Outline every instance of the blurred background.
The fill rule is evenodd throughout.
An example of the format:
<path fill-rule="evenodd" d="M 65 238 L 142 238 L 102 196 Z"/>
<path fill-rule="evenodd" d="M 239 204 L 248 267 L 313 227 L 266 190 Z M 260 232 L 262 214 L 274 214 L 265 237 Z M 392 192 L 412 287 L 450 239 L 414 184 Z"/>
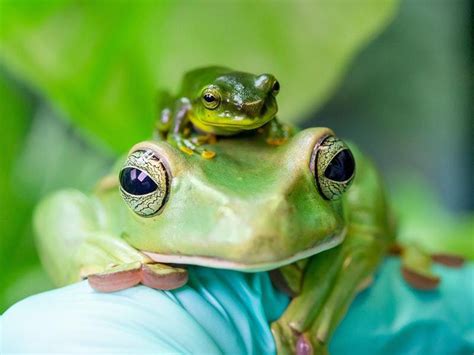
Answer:
<path fill-rule="evenodd" d="M 52 287 L 41 267 L 35 250 L 31 219 L 34 207 L 42 197 L 60 188 L 72 187 L 87 191 L 106 173 L 116 158 L 137 142 L 150 137 L 155 119 L 156 94 L 161 87 L 176 90 L 183 72 L 201 65 L 219 64 L 250 72 L 272 72 L 279 78 L 282 88 L 279 97 L 280 119 L 305 127 L 326 126 L 333 128 L 338 135 L 356 143 L 373 158 L 382 171 L 399 220 L 401 241 L 417 243 L 430 251 L 446 251 L 474 258 L 473 188 L 471 183 L 473 171 L 472 20 L 470 2 L 461 0 L 305 1 L 296 2 L 282 1 L 183 2 L 177 1 L 2 1 L 0 7 L 0 139 L 4 148 L 0 157 L 0 313 L 17 300 Z"/>

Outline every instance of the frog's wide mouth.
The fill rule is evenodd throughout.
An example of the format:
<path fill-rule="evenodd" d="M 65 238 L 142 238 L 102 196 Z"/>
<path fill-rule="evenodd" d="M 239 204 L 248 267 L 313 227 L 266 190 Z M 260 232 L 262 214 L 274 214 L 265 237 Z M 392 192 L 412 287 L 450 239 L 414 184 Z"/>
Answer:
<path fill-rule="evenodd" d="M 331 249 L 341 244 L 345 237 L 347 229 L 345 227 L 341 233 L 332 236 L 310 248 L 296 253 L 280 260 L 249 263 L 241 262 L 218 257 L 164 254 L 153 252 L 141 251 L 155 262 L 170 264 L 174 264 L 195 265 L 223 269 L 233 270 L 247 272 L 257 272 L 266 271 L 278 268 L 309 257 L 329 249 Z"/>
<path fill-rule="evenodd" d="M 238 116 L 230 118 L 219 114 L 217 115 L 217 119 L 211 120 L 205 118 L 207 117 L 200 117 L 199 121 L 209 126 L 241 129 L 248 130 L 252 130 L 260 127 L 264 124 L 268 122 L 276 116 L 278 109 L 273 97 L 273 102 L 269 99 L 265 100 L 260 111 L 257 115 L 248 115 L 244 112 L 241 117 Z"/>

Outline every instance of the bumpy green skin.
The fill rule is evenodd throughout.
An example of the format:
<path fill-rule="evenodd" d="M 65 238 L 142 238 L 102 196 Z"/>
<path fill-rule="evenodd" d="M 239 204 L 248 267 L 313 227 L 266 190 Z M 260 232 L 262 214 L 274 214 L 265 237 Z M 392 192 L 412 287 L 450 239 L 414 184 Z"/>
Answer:
<path fill-rule="evenodd" d="M 190 154 L 194 152 L 203 153 L 198 146 L 205 137 L 201 137 L 197 140 L 189 139 L 190 127 L 195 129 L 202 133 L 223 136 L 234 135 L 243 131 L 254 130 L 267 124 L 268 144 L 281 144 L 287 137 L 288 133 L 287 128 L 279 123 L 275 117 L 278 109 L 276 99 L 279 89 L 279 84 L 274 76 L 270 74 L 257 75 L 236 71 L 225 67 L 213 66 L 196 69 L 185 74 L 178 94 L 174 98 L 165 91 L 160 96 L 161 100 L 159 107 L 160 116 L 157 122 L 157 130 L 159 134 L 181 150 Z M 207 105 L 203 97 L 205 93 L 211 93 L 218 99 L 215 107 Z"/>
<path fill-rule="evenodd" d="M 106 183 L 90 196 L 71 189 L 59 192 L 44 200 L 37 209 L 34 220 L 40 254 L 44 265 L 59 286 L 77 281 L 83 276 L 105 270 L 109 266 L 135 262 L 149 263 L 153 259 L 158 262 L 192 264 L 246 271 L 269 270 L 292 264 L 281 269 L 297 294 L 280 320 L 272 325 L 279 353 L 295 352 L 296 347 L 311 343 L 314 349 L 324 349 L 330 336 L 359 288 L 375 271 L 393 237 L 385 196 L 380 178 L 373 165 L 356 148 L 351 146 L 356 162 L 356 176 L 351 187 L 341 199 L 329 200 L 322 197 L 310 166 L 315 145 L 332 132 L 325 128 L 311 128 L 299 132 L 281 146 L 269 146 L 259 134 L 223 139 L 211 147 L 218 155 L 211 161 L 195 155 L 186 155 L 165 141 L 143 142 L 132 148 L 131 152 L 141 149 L 151 150 L 165 162 L 171 178 L 167 199 L 160 213 L 152 217 L 141 217 L 129 209 L 119 193 L 117 181 L 118 171 L 113 173 L 113 183 Z"/>

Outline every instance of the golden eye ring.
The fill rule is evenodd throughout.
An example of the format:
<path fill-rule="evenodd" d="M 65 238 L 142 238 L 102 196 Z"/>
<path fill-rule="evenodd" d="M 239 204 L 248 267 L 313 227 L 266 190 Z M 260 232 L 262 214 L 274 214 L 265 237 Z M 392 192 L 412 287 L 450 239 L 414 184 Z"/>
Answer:
<path fill-rule="evenodd" d="M 212 110 L 216 109 L 220 104 L 221 100 L 221 96 L 218 89 L 215 87 L 211 86 L 206 88 L 202 91 L 201 99 L 203 104 L 207 109 Z"/>

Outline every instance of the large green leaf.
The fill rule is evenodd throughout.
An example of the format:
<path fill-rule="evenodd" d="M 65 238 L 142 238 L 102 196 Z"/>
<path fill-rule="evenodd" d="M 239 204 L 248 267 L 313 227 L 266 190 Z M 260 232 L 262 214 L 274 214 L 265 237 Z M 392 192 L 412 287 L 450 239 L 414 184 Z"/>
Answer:
<path fill-rule="evenodd" d="M 8 68 L 41 92 L 84 130 L 92 133 L 117 151 L 122 151 L 151 134 L 155 113 L 155 96 L 158 88 L 175 88 L 183 72 L 194 67 L 209 64 L 221 64 L 253 72 L 273 72 L 282 82 L 282 92 L 280 96 L 281 119 L 295 122 L 311 109 L 320 105 L 334 87 L 352 56 L 389 21 L 394 12 L 396 0 L 320 1 L 304 2 L 234 1 L 230 2 L 204 1 L 123 1 L 5 1 L 1 2 L 0 57 Z"/>

